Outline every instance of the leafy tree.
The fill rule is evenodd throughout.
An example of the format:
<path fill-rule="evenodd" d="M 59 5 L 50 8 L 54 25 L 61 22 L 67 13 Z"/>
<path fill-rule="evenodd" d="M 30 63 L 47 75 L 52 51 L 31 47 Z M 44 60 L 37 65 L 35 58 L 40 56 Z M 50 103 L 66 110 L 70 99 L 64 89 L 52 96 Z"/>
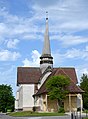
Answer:
<path fill-rule="evenodd" d="M 67 93 L 68 93 L 67 87 L 70 83 L 70 81 L 69 77 L 63 76 L 64 75 L 60 75 L 58 76 L 54 76 L 50 77 L 50 78 L 46 83 L 46 88 L 48 89 L 48 93 L 51 100 L 57 99 L 58 101 L 58 106 L 61 106 L 59 107 L 63 106 L 62 103 L 65 98 Z"/>
<path fill-rule="evenodd" d="M 81 89 L 82 89 L 86 92 L 83 93 L 83 105 L 85 109 L 88 109 L 88 75 L 87 74 L 83 74 L 82 78 L 81 76 L 81 81 L 80 85 Z"/>
<path fill-rule="evenodd" d="M 12 111 L 14 110 L 14 97 L 12 91 L 12 89 L 10 85 L 9 86 L 7 85 L 2 84 L 1 86 L 0 84 L 0 111 L 4 112 L 8 111 L 6 110 L 8 109 Z"/>

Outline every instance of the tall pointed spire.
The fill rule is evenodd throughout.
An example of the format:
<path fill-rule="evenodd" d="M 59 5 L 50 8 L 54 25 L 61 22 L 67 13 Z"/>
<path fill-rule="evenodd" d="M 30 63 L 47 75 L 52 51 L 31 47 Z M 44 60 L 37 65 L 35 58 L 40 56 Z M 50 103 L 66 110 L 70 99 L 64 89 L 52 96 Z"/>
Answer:
<path fill-rule="evenodd" d="M 49 32 L 48 19 L 48 12 L 46 12 L 46 25 L 44 37 L 44 44 L 42 54 L 40 58 L 41 59 L 40 62 L 40 68 L 42 72 L 43 73 L 49 66 L 49 70 L 51 68 L 52 70 L 53 66 L 53 57 L 51 55 L 50 43 L 49 36 Z"/>
<path fill-rule="evenodd" d="M 50 43 L 49 38 L 49 32 L 48 19 L 48 12 L 46 12 L 46 27 L 44 37 L 44 45 L 42 55 L 47 55 L 45 54 L 50 55 L 51 55 Z"/>

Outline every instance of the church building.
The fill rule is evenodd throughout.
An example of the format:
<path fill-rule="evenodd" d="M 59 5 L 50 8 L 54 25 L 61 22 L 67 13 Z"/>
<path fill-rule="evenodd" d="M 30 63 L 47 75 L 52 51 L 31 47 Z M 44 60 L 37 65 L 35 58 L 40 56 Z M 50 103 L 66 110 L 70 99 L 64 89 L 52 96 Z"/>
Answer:
<path fill-rule="evenodd" d="M 32 110 L 35 105 L 37 111 L 48 112 L 57 112 L 58 110 L 57 100 L 50 100 L 47 89 L 46 88 L 46 82 L 50 77 L 55 76 L 62 75 L 66 76 L 70 78 L 70 84 L 68 88 L 69 89 L 69 93 L 64 101 L 64 110 L 67 112 L 76 111 L 79 106 L 82 110 L 82 104 L 83 104 L 82 100 L 82 96 L 83 90 L 78 86 L 77 85 L 78 82 L 75 69 L 74 67 L 53 67 L 53 58 L 51 55 L 50 41 L 49 38 L 48 17 L 46 17 L 46 25 L 44 37 L 44 44 L 42 54 L 40 58 L 40 67 L 18 67 L 17 70 L 17 83 L 18 89 L 16 95 L 15 106 L 15 110 L 20 111 L 25 111 Z"/>

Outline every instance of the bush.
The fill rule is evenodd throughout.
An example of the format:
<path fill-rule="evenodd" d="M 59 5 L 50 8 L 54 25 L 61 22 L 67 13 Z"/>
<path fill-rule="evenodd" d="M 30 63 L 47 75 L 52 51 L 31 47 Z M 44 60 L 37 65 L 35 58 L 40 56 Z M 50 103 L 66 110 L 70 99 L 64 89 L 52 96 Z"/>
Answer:
<path fill-rule="evenodd" d="M 63 107 L 60 107 L 58 111 L 58 113 L 65 113 L 65 111 Z"/>
<path fill-rule="evenodd" d="M 76 109 L 78 110 L 76 111 L 81 111 L 81 107 L 80 107 Z M 83 109 L 82 107 L 82 111 L 85 111 L 84 107 Z"/>
<path fill-rule="evenodd" d="M 33 110 L 34 113 L 36 111 L 36 107 L 34 105 Z"/>

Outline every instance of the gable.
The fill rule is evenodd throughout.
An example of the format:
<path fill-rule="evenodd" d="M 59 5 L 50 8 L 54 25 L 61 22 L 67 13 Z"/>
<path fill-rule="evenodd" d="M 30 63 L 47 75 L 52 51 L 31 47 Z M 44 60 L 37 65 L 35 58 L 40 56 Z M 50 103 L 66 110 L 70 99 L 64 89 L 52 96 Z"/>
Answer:
<path fill-rule="evenodd" d="M 54 68 L 53 72 L 55 72 L 53 76 L 59 75 L 63 75 L 68 76 L 76 85 L 78 82 L 76 74 L 75 69 L 76 68 L 69 68 L 71 67 L 67 68 L 62 68 L 64 67 L 60 68 Z"/>
<path fill-rule="evenodd" d="M 77 78 L 76 73 L 74 68 L 53 68 L 53 71 L 52 72 L 43 84 L 35 95 L 39 95 L 45 93 L 47 93 L 48 92 L 46 88 L 46 84 L 47 80 L 50 80 L 48 79 L 52 76 L 64 75 L 69 77 L 71 81 L 70 80 L 70 85 L 68 87 L 69 92 L 72 93 L 83 93 L 83 91 L 84 90 L 80 89 L 80 87 L 76 85 L 77 83 Z"/>

